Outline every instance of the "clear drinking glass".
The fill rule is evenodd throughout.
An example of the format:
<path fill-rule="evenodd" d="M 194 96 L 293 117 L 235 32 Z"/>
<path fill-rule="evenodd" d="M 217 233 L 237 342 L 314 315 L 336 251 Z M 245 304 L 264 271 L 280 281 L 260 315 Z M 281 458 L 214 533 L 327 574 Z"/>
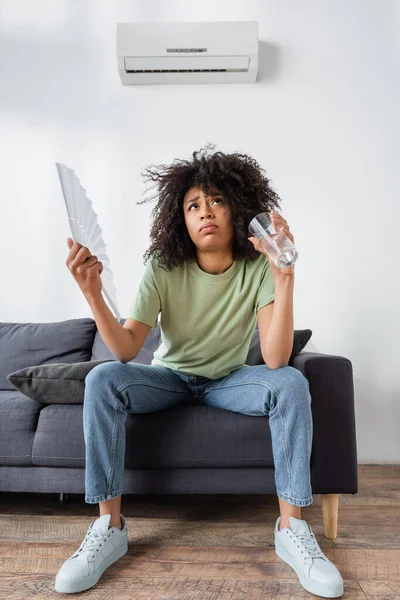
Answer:
<path fill-rule="evenodd" d="M 269 217 L 269 213 L 265 212 L 257 215 L 252 219 L 249 225 L 249 231 L 252 237 L 257 237 L 260 241 L 265 250 L 272 259 L 278 268 L 283 268 L 288 267 L 294 264 L 298 258 L 298 252 L 291 240 L 282 232 L 276 229 Z"/>

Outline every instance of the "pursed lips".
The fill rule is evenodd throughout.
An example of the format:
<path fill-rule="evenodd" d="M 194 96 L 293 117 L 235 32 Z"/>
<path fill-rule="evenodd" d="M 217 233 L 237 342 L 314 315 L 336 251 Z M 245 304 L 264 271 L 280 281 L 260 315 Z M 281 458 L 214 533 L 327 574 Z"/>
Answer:
<path fill-rule="evenodd" d="M 206 231 L 204 232 L 211 231 L 217 228 L 217 226 L 213 224 L 209 224 L 205 226 L 204 226 L 199 230 L 202 231 Z"/>

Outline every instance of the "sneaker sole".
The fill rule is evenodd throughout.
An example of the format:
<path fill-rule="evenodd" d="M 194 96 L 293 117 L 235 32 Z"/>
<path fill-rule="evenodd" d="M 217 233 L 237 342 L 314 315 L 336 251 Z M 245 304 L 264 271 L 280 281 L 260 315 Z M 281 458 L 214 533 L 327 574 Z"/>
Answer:
<path fill-rule="evenodd" d="M 128 552 L 128 539 L 125 544 L 123 544 L 121 548 L 116 550 L 100 568 L 94 573 L 84 578 L 72 580 L 63 578 L 61 575 L 57 574 L 55 582 L 55 591 L 62 593 L 74 593 L 83 591 L 91 588 L 97 583 L 106 569 Z"/>
<path fill-rule="evenodd" d="M 344 588 L 343 583 L 334 585 L 330 584 L 313 581 L 305 577 L 303 573 L 297 570 L 297 565 L 292 560 L 290 556 L 283 550 L 275 546 L 275 550 L 276 554 L 294 570 L 298 577 L 300 582 L 305 589 L 313 594 L 328 598 L 336 598 L 342 596 L 344 592 Z"/>

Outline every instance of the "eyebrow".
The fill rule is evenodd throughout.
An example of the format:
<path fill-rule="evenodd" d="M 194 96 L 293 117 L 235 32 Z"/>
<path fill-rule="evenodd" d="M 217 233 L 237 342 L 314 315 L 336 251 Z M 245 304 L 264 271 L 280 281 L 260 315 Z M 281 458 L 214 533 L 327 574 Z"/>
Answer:
<path fill-rule="evenodd" d="M 211 193 L 207 195 L 211 196 L 223 196 L 223 193 L 221 192 L 211 192 Z M 187 203 L 191 202 L 195 201 L 199 199 L 199 196 L 197 196 L 193 198 L 186 201 L 185 204 L 189 204 Z"/>

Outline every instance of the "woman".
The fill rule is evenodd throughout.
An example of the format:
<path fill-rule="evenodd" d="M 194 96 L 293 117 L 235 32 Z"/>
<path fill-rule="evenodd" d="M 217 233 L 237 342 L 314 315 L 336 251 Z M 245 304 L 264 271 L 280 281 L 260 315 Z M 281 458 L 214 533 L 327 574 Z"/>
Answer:
<path fill-rule="evenodd" d="M 155 189 L 157 201 L 152 213 L 151 244 L 144 256 L 146 267 L 128 318 L 123 327 L 114 319 L 101 294 L 102 263 L 87 248 L 68 240 L 70 252 L 66 263 L 89 303 L 103 340 L 119 360 L 98 365 L 87 375 L 83 413 L 86 453 L 86 503 L 99 503 L 100 517 L 91 524 L 78 552 L 65 562 L 56 578 L 56 591 L 75 592 L 90 588 L 98 581 L 105 569 L 128 551 L 127 523 L 120 512 L 125 458 L 125 426 L 127 414 L 155 412 L 173 405 L 191 402 L 257 416 L 269 416 L 280 514 L 275 525 L 276 554 L 294 569 L 306 590 L 325 597 L 340 597 L 343 593 L 343 581 L 337 569 L 321 551 L 309 525 L 301 517 L 301 507 L 313 503 L 309 469 L 312 443 L 311 398 L 307 379 L 295 368 L 288 366 L 293 344 L 293 308 L 294 266 L 279 269 L 256 239 L 248 236 L 248 224 L 256 214 L 269 211 L 273 224 L 295 242 L 288 223 L 274 208 L 279 208 L 279 197 L 271 188 L 269 179 L 255 159 L 243 154 L 209 153 L 210 146 L 193 153 L 191 161 L 175 160 L 173 164 L 147 168 L 145 173 L 151 192 Z M 127 363 L 136 357 L 152 327 L 156 327 L 159 313 L 162 341 L 150 365 Z M 265 365 L 250 366 L 244 364 L 257 321 L 259 328 L 261 350 Z"/>

